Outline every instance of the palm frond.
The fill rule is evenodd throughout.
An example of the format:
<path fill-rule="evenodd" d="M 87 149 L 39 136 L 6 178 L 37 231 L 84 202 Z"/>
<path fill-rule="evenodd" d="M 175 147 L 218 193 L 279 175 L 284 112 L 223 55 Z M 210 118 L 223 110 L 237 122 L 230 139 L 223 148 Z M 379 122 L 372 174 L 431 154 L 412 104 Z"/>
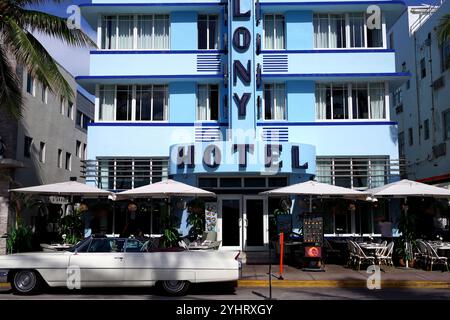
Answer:
<path fill-rule="evenodd" d="M 447 41 L 450 41 L 450 14 L 446 14 L 441 20 L 440 24 L 439 24 L 437 33 L 440 44 L 441 44 Z"/>
<path fill-rule="evenodd" d="M 6 52 L 2 46 L 0 46 L 0 95 L 1 107 L 5 107 L 10 114 L 17 119 L 20 119 L 22 115 L 23 102 L 21 90 L 21 86 L 20 82 L 11 65 L 8 59 Z"/>
<path fill-rule="evenodd" d="M 5 43 L 17 60 L 28 68 L 29 72 L 45 85 L 53 92 L 61 95 L 68 99 L 72 99 L 74 94 L 72 89 L 60 72 L 56 63 L 52 57 L 33 35 L 29 32 L 21 28 L 16 22 L 11 19 L 8 19 L 3 37 Z"/>
<path fill-rule="evenodd" d="M 59 17 L 46 13 L 40 11 L 20 9 L 16 21 L 20 26 L 32 32 L 39 32 L 60 40 L 72 46 L 87 46 L 96 47 L 96 43 L 80 29 L 70 29 L 67 24 L 67 19 Z"/>

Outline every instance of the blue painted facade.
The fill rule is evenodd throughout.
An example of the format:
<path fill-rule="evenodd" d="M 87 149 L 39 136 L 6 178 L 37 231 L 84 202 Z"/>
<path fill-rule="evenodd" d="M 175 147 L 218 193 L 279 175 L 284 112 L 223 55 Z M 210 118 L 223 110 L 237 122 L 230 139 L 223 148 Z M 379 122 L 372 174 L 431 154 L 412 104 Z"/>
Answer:
<path fill-rule="evenodd" d="M 78 82 L 96 95 L 96 121 L 90 125 L 88 135 L 88 160 L 112 157 L 169 157 L 168 174 L 175 179 L 195 185 L 198 177 L 225 177 L 258 176 L 267 173 L 266 158 L 267 146 L 282 148 L 274 154 L 283 163 L 275 175 L 287 176 L 289 183 L 308 180 L 317 174 L 316 157 L 384 157 L 398 160 L 397 125 L 389 119 L 389 92 L 391 83 L 401 81 L 408 75 L 395 69 L 395 51 L 387 49 L 386 31 L 405 8 L 404 2 L 387 0 L 357 1 L 242 0 L 238 1 L 204 0 L 134 0 L 131 4 L 118 0 L 93 0 L 90 4 L 82 5 L 82 14 L 98 33 L 99 49 L 90 53 L 90 75 L 78 77 Z M 365 12 L 370 5 L 378 5 L 382 14 L 382 46 L 375 48 L 316 48 L 314 44 L 314 17 L 318 14 Z M 141 85 L 163 84 L 168 86 L 168 117 L 162 121 L 102 121 L 99 117 L 101 85 Z M 385 90 L 385 113 L 381 119 L 318 119 L 316 87 L 320 83 L 372 83 L 382 83 Z M 102 49 L 102 16 L 123 15 L 165 14 L 169 16 L 169 47 L 162 49 Z M 219 90 L 219 107 L 217 120 L 197 120 L 198 84 L 215 84 Z M 198 16 L 216 14 L 219 20 L 218 47 L 210 50 L 198 49 Z M 280 119 L 264 119 L 265 97 L 265 84 L 282 84 L 285 91 L 285 116 Z M 281 15 L 284 20 L 284 49 L 267 49 L 264 28 L 266 15 Z M 220 149 L 222 160 L 217 167 L 206 166 L 203 156 L 214 144 Z M 181 149 L 187 152 L 190 146 L 195 146 L 194 166 L 180 166 L 176 159 Z M 247 165 L 240 164 L 235 144 L 250 145 L 254 152 L 247 151 Z M 237 60 L 245 67 L 250 66 L 248 84 L 233 67 Z M 233 44 L 233 37 L 239 27 L 249 31 L 250 41 L 244 49 L 244 34 L 238 35 L 239 42 Z M 240 98 L 249 93 L 244 115 L 240 114 L 235 95 Z M 298 165 L 294 166 L 292 152 L 299 149 Z M 396 175 L 390 175 L 389 180 L 396 179 Z M 248 12 L 247 17 L 236 16 Z M 240 12 L 234 7 L 240 3 Z M 211 134 L 216 138 L 209 141 Z"/>

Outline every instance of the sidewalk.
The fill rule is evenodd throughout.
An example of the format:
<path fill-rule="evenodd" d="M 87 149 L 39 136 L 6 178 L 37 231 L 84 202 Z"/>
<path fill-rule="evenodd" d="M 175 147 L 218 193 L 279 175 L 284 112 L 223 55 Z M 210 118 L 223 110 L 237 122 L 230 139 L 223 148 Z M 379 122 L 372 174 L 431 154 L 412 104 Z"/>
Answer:
<path fill-rule="evenodd" d="M 279 287 L 367 287 L 367 280 L 370 275 L 364 268 L 359 271 L 337 265 L 327 265 L 324 272 L 306 272 L 296 268 L 284 265 L 283 280 L 272 277 L 272 286 Z M 416 269 L 407 269 L 393 268 L 382 266 L 385 272 L 381 272 L 381 287 L 404 288 L 450 288 L 450 272 L 432 271 L 433 272 Z M 268 286 L 268 275 L 269 265 L 251 265 L 243 264 L 240 280 L 238 282 L 238 287 L 255 287 Z M 279 276 L 279 265 L 272 265 L 272 275 Z"/>

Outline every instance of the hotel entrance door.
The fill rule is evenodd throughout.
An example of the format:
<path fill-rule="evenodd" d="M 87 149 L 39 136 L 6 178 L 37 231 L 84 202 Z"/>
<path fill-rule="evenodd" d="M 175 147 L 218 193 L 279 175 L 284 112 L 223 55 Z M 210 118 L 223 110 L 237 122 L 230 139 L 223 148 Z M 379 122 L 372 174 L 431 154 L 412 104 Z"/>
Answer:
<path fill-rule="evenodd" d="M 257 251 L 264 250 L 268 244 L 268 209 L 267 198 L 263 196 L 222 195 L 218 197 L 219 203 L 218 226 L 218 239 L 222 241 L 222 248 L 225 250 L 234 250 Z"/>

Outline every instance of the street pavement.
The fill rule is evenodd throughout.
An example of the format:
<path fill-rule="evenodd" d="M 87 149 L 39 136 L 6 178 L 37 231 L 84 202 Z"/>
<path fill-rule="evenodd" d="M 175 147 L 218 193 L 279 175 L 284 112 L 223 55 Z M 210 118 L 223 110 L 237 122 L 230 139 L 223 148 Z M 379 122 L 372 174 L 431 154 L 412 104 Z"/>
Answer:
<path fill-rule="evenodd" d="M 215 284 L 193 286 L 187 296 L 174 298 L 161 295 L 155 288 L 105 288 L 76 290 L 60 289 L 47 289 L 43 294 L 32 296 L 22 296 L 13 294 L 8 288 L 4 287 L 0 288 L 0 300 L 25 300 L 29 299 L 48 300 L 153 300 L 182 299 L 199 301 L 206 300 L 266 300 L 269 296 L 269 289 L 264 287 L 253 288 L 247 287 L 239 287 L 234 292 L 227 288 L 222 288 Z M 333 300 L 337 299 L 352 300 L 414 300 L 418 299 L 445 300 L 450 300 L 450 289 L 406 288 L 400 289 L 390 288 L 375 290 L 371 290 L 363 288 L 273 288 L 272 293 L 272 298 L 279 300 Z"/>

